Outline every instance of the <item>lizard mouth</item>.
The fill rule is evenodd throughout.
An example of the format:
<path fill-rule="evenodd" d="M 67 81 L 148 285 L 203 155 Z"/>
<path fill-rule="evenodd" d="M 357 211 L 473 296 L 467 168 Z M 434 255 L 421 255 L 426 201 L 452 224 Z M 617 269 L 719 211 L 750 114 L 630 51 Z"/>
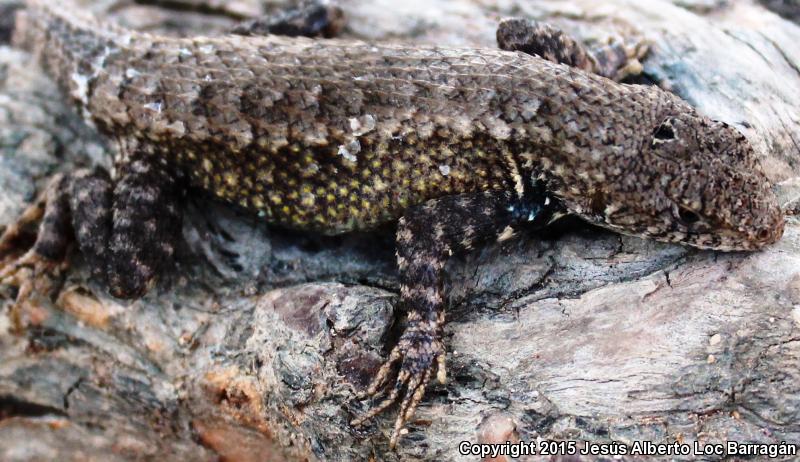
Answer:
<path fill-rule="evenodd" d="M 776 200 L 753 200 L 751 207 L 756 210 L 743 206 L 731 213 L 723 213 L 719 215 L 712 213 L 701 214 L 689 208 L 679 205 L 673 206 L 672 217 L 677 225 L 678 231 L 673 232 L 667 240 L 673 240 L 699 248 L 723 251 L 750 251 L 757 250 L 774 243 L 783 236 L 785 224 L 784 215 Z M 742 213 L 746 209 L 749 213 Z"/>
<path fill-rule="evenodd" d="M 785 227 L 785 221 L 781 212 L 778 216 L 774 223 L 769 226 L 762 227 L 756 231 L 754 243 L 755 248 L 760 248 L 778 241 L 783 235 Z"/>
<path fill-rule="evenodd" d="M 781 238 L 784 232 L 785 222 L 782 215 L 778 215 L 777 219 L 764 226 L 748 232 L 741 232 L 737 230 L 723 231 L 714 235 L 702 233 L 688 233 L 683 243 L 696 247 L 704 249 L 724 251 L 752 251 L 760 249 L 776 242 Z"/>
<path fill-rule="evenodd" d="M 769 211 L 767 215 L 769 219 L 765 220 L 754 229 L 745 234 L 743 241 L 749 245 L 748 250 L 756 250 L 777 242 L 783 235 L 785 227 L 785 221 L 782 209 L 775 203 Z"/>

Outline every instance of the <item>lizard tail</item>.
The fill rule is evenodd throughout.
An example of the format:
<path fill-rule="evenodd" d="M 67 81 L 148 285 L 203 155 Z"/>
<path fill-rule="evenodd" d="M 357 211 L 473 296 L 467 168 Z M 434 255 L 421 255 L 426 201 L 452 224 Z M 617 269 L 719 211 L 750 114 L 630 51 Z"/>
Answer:
<path fill-rule="evenodd" d="M 109 56 L 124 47 L 132 34 L 117 26 L 99 21 L 69 0 L 26 0 L 24 8 L 17 11 L 12 42 L 14 46 L 29 51 L 46 72 L 73 98 L 78 105 L 85 105 L 88 100 L 91 83 L 102 70 L 104 63 Z"/>

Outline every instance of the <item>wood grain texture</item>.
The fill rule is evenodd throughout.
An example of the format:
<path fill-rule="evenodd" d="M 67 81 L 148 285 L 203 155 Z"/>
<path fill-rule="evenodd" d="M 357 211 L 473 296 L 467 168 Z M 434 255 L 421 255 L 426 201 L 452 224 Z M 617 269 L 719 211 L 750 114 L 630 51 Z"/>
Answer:
<path fill-rule="evenodd" d="M 266 230 L 261 223 L 199 201 L 184 225 L 185 244 L 172 278 L 145 299 L 122 306 L 87 281 L 90 269 L 78 261 L 67 282 L 68 291 L 53 305 L 43 302 L 27 314 L 34 327 L 13 335 L 10 320 L 0 316 L 0 459 L 23 460 L 83 454 L 122 460 L 147 455 L 202 460 L 286 451 L 295 457 L 326 460 L 365 459 L 376 453 L 383 460 L 424 458 L 457 459 L 457 441 L 504 438 L 508 435 L 602 441 L 797 441 L 800 379 L 796 333 L 800 319 L 800 235 L 795 217 L 788 219 L 784 239 L 760 253 L 718 254 L 617 235 L 576 223 L 565 223 L 543 241 L 533 236 L 493 246 L 449 265 L 451 313 L 446 331 L 450 382 L 432 388 L 397 453 L 385 453 L 391 417 L 360 433 L 346 426 L 354 411 L 352 383 L 364 384 L 381 361 L 385 342 L 400 331 L 390 323 L 398 288 L 391 237 L 384 232 L 330 239 Z M 346 2 L 350 35 L 401 40 L 411 43 L 493 46 L 494 24 L 509 13 L 547 19 L 588 40 L 621 35 L 652 40 L 654 53 L 644 62 L 647 75 L 678 92 L 707 115 L 731 122 L 748 121 L 747 133 L 787 209 L 797 208 L 798 120 L 793 117 L 800 80 L 795 44 L 800 37 L 798 26 L 748 2 L 692 10 L 665 2 L 504 2 L 492 9 L 472 1 L 394 4 Z M 25 64 L 26 55 L 3 47 L 2 106 L 7 128 L 2 133 L 0 220 L 7 224 L 33 195 L 34 178 L 100 157 L 102 146 L 62 104 L 54 85 Z"/>

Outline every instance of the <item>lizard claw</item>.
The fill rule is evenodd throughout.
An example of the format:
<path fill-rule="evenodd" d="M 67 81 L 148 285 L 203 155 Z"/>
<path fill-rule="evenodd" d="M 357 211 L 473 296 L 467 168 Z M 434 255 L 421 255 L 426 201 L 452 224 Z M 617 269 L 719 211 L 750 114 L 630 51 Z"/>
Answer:
<path fill-rule="evenodd" d="M 445 367 L 445 351 L 439 336 L 430 331 L 412 328 L 405 332 L 378 372 L 375 378 L 365 392 L 358 394 L 359 399 L 375 396 L 385 386 L 395 363 L 402 362 L 394 385 L 383 400 L 368 411 L 352 421 L 350 425 L 359 426 L 369 419 L 379 414 L 402 398 L 399 411 L 390 440 L 390 448 L 394 449 L 406 423 L 412 418 L 424 395 L 425 390 L 432 376 L 434 367 L 438 369 L 437 378 L 442 384 L 446 380 Z"/>
<path fill-rule="evenodd" d="M 24 325 L 23 314 L 28 303 L 34 294 L 51 294 L 57 285 L 65 262 L 50 260 L 38 254 L 32 248 L 22 256 L 4 265 L 0 264 L 0 284 L 17 287 L 17 294 L 11 309 L 11 316 L 16 330 L 21 331 Z"/>
<path fill-rule="evenodd" d="M 45 194 L 43 194 L 13 223 L 8 225 L 5 231 L 0 236 L 0 284 L 17 288 L 17 295 L 12 307 L 11 316 L 18 331 L 22 328 L 22 310 L 34 294 L 50 294 L 57 284 L 56 283 L 65 265 L 65 260 L 54 260 L 46 257 L 37 252 L 34 247 L 29 248 L 23 255 L 19 255 L 20 248 L 30 230 L 41 222 L 45 214 Z"/>
<path fill-rule="evenodd" d="M 29 287 L 41 293 L 47 293 L 52 286 L 52 276 L 56 276 L 60 271 L 63 262 L 54 261 L 40 255 L 31 249 L 22 256 L 6 265 L 0 266 L 0 284 L 15 286 L 21 289 Z"/>

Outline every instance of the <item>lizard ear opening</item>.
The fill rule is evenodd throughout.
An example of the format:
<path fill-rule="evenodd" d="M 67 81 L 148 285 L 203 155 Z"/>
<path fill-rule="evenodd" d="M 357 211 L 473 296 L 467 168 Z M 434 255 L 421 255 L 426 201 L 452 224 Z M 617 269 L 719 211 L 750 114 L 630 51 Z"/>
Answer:
<path fill-rule="evenodd" d="M 698 222 L 700 219 L 699 215 L 693 211 L 682 207 L 678 208 L 678 217 L 681 222 L 682 223 L 687 226 Z"/>

